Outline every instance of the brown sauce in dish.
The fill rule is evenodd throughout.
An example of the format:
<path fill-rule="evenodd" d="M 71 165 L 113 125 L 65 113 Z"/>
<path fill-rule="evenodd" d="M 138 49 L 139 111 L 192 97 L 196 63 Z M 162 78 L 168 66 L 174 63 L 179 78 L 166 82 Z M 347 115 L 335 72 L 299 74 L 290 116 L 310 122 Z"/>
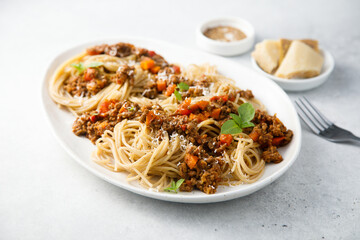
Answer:
<path fill-rule="evenodd" d="M 214 40 L 227 42 L 238 41 L 243 39 L 247 37 L 246 34 L 237 28 L 236 28 L 229 26 L 219 26 L 217 27 L 209 28 L 205 30 L 204 35 L 209 38 Z"/>

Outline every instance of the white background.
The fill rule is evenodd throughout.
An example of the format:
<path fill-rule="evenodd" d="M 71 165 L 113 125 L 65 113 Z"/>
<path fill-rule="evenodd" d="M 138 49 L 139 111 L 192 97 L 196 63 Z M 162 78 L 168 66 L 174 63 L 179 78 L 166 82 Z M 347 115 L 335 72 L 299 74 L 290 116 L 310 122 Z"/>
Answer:
<path fill-rule="evenodd" d="M 316 89 L 300 93 L 288 93 L 292 100 L 304 94 L 311 99 L 327 116 L 338 124 L 360 135 L 360 27 L 360 1 L 194 1 L 133 1 L 14 1 L 0 0 L 0 181 L 0 239 L 235 239 L 242 237 L 256 239 L 360 239 L 360 147 L 355 145 L 335 144 L 315 136 L 304 125 L 303 134 L 303 147 L 298 159 L 286 174 L 269 186 L 249 196 L 223 203 L 199 205 L 170 203 L 142 197 L 118 188 L 92 175 L 70 158 L 56 141 L 44 116 L 40 100 L 40 90 L 43 74 L 49 62 L 57 53 L 75 45 L 91 40 L 126 35 L 163 40 L 196 49 L 194 30 L 200 22 L 209 18 L 221 16 L 238 16 L 248 20 L 255 26 L 258 41 L 267 38 L 314 38 L 335 57 L 336 67 L 328 82 Z M 230 59 L 251 68 L 248 54 Z"/>

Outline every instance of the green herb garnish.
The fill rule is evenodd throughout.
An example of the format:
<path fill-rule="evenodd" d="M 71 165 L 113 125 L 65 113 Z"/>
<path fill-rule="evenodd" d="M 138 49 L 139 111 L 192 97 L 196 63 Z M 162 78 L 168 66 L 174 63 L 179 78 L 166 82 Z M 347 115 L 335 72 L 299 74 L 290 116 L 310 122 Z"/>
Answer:
<path fill-rule="evenodd" d="M 255 114 L 255 110 L 251 103 L 245 103 L 238 107 L 238 115 L 230 113 L 231 119 L 227 121 L 222 125 L 221 130 L 221 134 L 236 134 L 241 133 L 243 128 L 252 127 L 255 125 L 250 121 L 253 119 Z"/>
<path fill-rule="evenodd" d="M 182 100 L 182 96 L 179 91 L 187 91 L 189 89 L 189 85 L 184 82 L 179 83 L 176 87 L 176 91 L 175 89 L 174 94 L 177 100 L 180 101 Z"/>
<path fill-rule="evenodd" d="M 174 93 L 175 96 L 178 101 L 181 101 L 182 100 L 182 96 L 179 91 L 175 90 Z"/>
<path fill-rule="evenodd" d="M 87 67 L 98 67 L 103 65 L 103 63 L 101 62 L 93 62 L 89 64 L 88 63 Z"/>
<path fill-rule="evenodd" d="M 93 116 L 99 115 L 99 112 L 96 111 L 91 113 L 89 114 Z"/>
<path fill-rule="evenodd" d="M 100 62 L 93 62 L 89 64 L 86 66 L 81 62 L 80 62 L 76 64 L 74 63 L 70 65 L 77 69 L 79 74 L 81 74 L 86 68 L 93 67 L 95 67 L 93 68 L 101 66 L 104 64 Z"/>
<path fill-rule="evenodd" d="M 76 64 L 74 63 L 70 65 L 77 69 L 79 74 L 83 72 L 85 69 L 85 67 L 83 63 L 81 62 Z"/>
<path fill-rule="evenodd" d="M 134 107 L 132 107 L 128 110 L 131 111 L 135 110 L 134 109 Z"/>
<path fill-rule="evenodd" d="M 189 85 L 184 82 L 182 82 L 178 84 L 177 87 L 178 88 L 182 91 L 186 91 L 189 90 Z"/>
<path fill-rule="evenodd" d="M 170 187 L 164 189 L 164 191 L 172 192 L 177 193 L 179 188 L 184 181 L 186 179 L 180 179 L 176 182 L 176 184 L 174 180 L 171 181 Z"/>

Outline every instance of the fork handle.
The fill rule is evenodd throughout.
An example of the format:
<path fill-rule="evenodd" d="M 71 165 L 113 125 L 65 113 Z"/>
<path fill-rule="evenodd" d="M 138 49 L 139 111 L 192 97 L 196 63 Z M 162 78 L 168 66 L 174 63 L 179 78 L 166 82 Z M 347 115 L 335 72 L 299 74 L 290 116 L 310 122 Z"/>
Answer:
<path fill-rule="evenodd" d="M 350 140 L 354 142 L 360 142 L 360 138 L 352 134 L 350 136 Z"/>

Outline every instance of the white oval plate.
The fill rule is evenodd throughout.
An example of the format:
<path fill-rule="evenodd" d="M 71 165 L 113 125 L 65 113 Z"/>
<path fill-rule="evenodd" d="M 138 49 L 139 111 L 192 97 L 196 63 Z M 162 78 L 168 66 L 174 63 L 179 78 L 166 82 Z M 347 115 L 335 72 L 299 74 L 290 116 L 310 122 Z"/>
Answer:
<path fill-rule="evenodd" d="M 50 64 L 45 73 L 42 89 L 42 99 L 46 114 L 54 133 L 61 144 L 68 153 L 81 165 L 97 176 L 117 186 L 135 193 L 152 198 L 175 202 L 192 203 L 201 203 L 218 202 L 232 199 L 244 196 L 252 193 L 266 186 L 282 175 L 293 163 L 296 159 L 299 153 L 301 145 L 301 128 L 298 116 L 292 103 L 284 91 L 273 82 L 267 79 L 259 74 L 232 61 L 223 58 L 198 51 L 159 41 L 127 37 L 120 37 L 116 39 L 107 39 L 83 44 L 70 49 L 58 55 Z M 83 137 L 77 137 L 72 132 L 72 124 L 75 119 L 71 113 L 63 109 L 58 108 L 48 94 L 48 88 L 49 80 L 54 73 L 57 67 L 66 60 L 83 51 L 90 46 L 105 43 L 111 44 L 118 42 L 128 42 L 140 47 L 144 47 L 155 51 L 166 58 L 165 59 L 172 63 L 178 63 L 182 65 L 208 63 L 216 65 L 220 73 L 236 80 L 238 86 L 244 89 L 251 89 L 256 97 L 264 103 L 269 113 L 272 114 L 277 113 L 278 116 L 288 128 L 292 129 L 294 133 L 294 137 L 290 144 L 280 150 L 285 160 L 278 164 L 270 164 L 266 165 L 265 172 L 261 179 L 252 184 L 245 184 L 232 187 L 220 186 L 215 194 L 207 195 L 199 191 L 174 193 L 150 191 L 141 187 L 135 182 L 128 183 L 126 180 L 127 173 L 114 173 L 98 165 L 91 160 L 91 154 L 95 147 L 89 140 Z"/>

